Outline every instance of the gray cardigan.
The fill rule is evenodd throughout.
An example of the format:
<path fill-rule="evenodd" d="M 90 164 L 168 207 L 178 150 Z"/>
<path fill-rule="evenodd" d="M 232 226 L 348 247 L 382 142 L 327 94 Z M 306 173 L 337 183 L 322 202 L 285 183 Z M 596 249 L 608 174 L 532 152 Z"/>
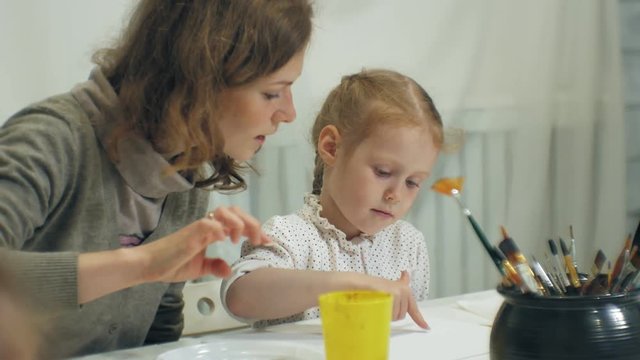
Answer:
<path fill-rule="evenodd" d="M 47 310 L 45 344 L 46 358 L 73 356 L 137 346 L 147 343 L 176 340 L 182 331 L 182 284 L 151 283 L 122 290 L 81 306 L 77 302 L 77 253 L 120 248 L 117 229 L 116 184 L 124 181 L 97 138 L 88 113 L 70 92 L 47 99 L 24 109 L 8 120 L 0 131 L 0 246 L 10 250 L 10 259 L 22 282 L 35 291 L 34 301 Z M 198 189 L 167 195 L 157 229 L 144 241 L 149 242 L 171 233 L 203 216 L 208 204 L 209 192 Z"/>

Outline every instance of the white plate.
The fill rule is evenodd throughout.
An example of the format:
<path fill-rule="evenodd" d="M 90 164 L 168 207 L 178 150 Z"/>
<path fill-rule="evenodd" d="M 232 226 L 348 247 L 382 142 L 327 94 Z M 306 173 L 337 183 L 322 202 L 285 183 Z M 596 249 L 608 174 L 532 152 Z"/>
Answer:
<path fill-rule="evenodd" d="M 156 360 L 252 360 L 323 360 L 324 358 L 322 353 L 311 348 L 285 342 L 267 341 L 216 341 L 202 344 L 184 347 L 168 351 L 159 355 Z"/>

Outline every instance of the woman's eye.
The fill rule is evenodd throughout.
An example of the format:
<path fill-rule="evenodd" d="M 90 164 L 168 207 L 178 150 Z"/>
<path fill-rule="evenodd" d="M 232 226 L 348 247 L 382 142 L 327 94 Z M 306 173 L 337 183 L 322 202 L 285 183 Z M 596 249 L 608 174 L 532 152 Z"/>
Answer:
<path fill-rule="evenodd" d="M 265 93 L 263 94 L 266 100 L 271 100 L 275 99 L 279 97 L 279 93 Z"/>

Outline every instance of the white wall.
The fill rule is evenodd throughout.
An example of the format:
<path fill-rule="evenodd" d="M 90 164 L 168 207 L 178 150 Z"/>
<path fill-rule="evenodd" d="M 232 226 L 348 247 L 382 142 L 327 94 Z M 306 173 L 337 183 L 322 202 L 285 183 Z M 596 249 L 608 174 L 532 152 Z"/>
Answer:
<path fill-rule="evenodd" d="M 75 83 L 85 80 L 91 68 L 90 58 L 93 51 L 117 34 L 133 0 L 55 0 L 22 0 L 18 1 L 2 0 L 0 4 L 0 83 L 0 123 L 25 105 L 51 95 L 69 90 Z"/>

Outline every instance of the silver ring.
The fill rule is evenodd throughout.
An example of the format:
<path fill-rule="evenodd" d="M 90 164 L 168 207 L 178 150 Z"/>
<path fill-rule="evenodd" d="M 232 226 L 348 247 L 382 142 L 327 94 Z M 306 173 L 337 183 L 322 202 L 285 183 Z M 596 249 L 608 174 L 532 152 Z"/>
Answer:
<path fill-rule="evenodd" d="M 210 211 L 212 212 L 208 212 L 206 215 L 206 218 L 213 220 L 215 218 L 214 213 L 215 212 Z"/>

